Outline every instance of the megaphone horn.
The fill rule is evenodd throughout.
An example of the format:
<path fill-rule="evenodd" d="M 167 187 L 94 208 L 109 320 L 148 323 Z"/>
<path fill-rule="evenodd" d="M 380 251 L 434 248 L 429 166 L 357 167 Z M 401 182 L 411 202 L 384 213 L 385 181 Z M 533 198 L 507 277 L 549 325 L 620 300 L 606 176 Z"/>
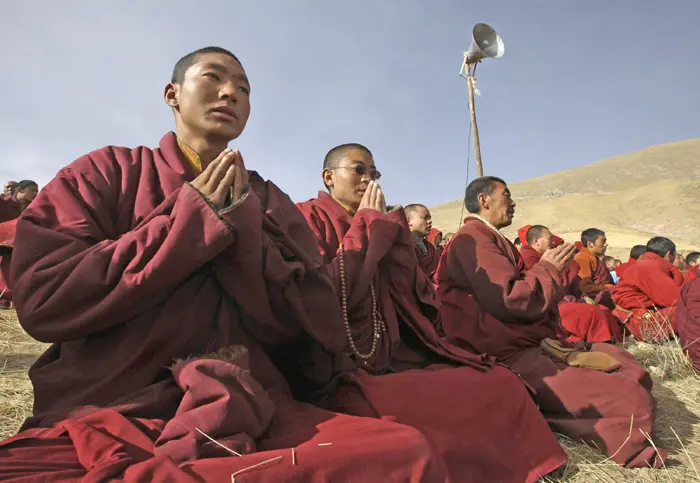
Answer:
<path fill-rule="evenodd" d="M 465 54 L 465 63 L 470 64 L 480 61 L 485 58 L 499 58 L 503 56 L 504 52 L 504 42 L 500 35 L 491 27 L 484 23 L 477 23 L 472 30 L 473 38 L 471 46 Z"/>

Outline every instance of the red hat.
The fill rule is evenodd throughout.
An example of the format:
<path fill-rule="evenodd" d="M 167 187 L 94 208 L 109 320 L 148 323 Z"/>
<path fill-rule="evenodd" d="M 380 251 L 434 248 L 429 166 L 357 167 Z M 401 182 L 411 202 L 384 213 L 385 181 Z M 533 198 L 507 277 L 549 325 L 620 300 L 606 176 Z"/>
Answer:
<path fill-rule="evenodd" d="M 429 233 L 426 238 L 428 242 L 434 245 L 435 245 L 435 240 L 438 235 L 442 236 L 442 232 L 438 230 L 435 228 L 431 228 L 430 232 Z"/>
<path fill-rule="evenodd" d="M 533 225 L 525 225 L 518 230 L 518 236 L 523 246 L 528 246 L 527 237 L 527 233 L 531 227 Z"/>

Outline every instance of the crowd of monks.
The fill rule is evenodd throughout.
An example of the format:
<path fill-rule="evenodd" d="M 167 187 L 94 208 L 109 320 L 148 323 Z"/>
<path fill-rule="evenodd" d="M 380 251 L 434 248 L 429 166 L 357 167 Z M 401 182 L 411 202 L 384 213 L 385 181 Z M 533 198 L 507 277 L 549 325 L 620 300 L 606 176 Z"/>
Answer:
<path fill-rule="evenodd" d="M 667 455 L 652 439 L 655 408 L 650 375 L 618 343 L 629 337 L 660 343 L 678 334 L 691 353 L 694 340 L 700 337 L 700 253 L 681 259 L 672 240 L 658 236 L 633 249 L 628 262 L 605 258 L 607 238 L 601 229 L 587 229 L 571 244 L 541 225 L 524 226 L 512 242 L 501 231 L 512 224 L 516 206 L 505 180 L 485 176 L 469 183 L 464 200 L 468 215 L 458 232 L 442 234 L 434 228 L 426 205 L 388 206 L 371 150 L 353 142 L 331 148 L 320 164 L 319 194 L 297 205 L 273 183 L 248 168 L 240 152 L 227 146 L 243 132 L 250 113 L 251 86 L 242 64 L 230 51 L 210 46 L 180 58 L 164 91 L 164 100 L 175 116 L 175 131 L 165 134 L 156 149 L 109 146 L 82 156 L 59 172 L 37 195 L 37 183 L 22 181 L 2 198 L 3 268 L 22 328 L 35 339 L 52 344 L 28 371 L 34 388 L 34 412 L 16 435 L 0 443 L 0 481 L 117 481 L 395 482 L 534 482 L 566 465 L 567 458 L 554 432 L 593 445 L 621 466 L 660 468 Z"/>

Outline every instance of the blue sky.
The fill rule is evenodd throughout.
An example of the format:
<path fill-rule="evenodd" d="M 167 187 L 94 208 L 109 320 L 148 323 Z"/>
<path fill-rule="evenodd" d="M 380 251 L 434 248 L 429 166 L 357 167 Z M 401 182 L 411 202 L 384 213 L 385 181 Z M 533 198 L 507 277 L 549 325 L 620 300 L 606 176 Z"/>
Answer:
<path fill-rule="evenodd" d="M 471 43 L 471 27 L 478 22 L 490 23 L 504 38 L 506 51 L 502 59 L 483 62 L 477 70 L 477 108 L 485 172 L 514 181 L 577 166 L 649 146 L 698 136 L 700 57 L 700 2 L 695 0 L 653 1 L 646 0 L 528 1 L 369 0 L 181 1 L 23 1 L 4 4 L 0 24 L 2 55 L 0 137 L 3 154 L 0 179 L 34 178 L 42 184 L 78 156 L 107 144 L 156 146 L 161 136 L 173 127 L 172 115 L 161 98 L 176 59 L 196 48 L 216 44 L 238 54 L 252 82 L 252 114 L 244 134 L 231 144 L 242 151 L 248 167 L 273 180 L 298 201 L 314 196 L 321 186 L 320 167 L 327 149 L 344 142 L 365 143 L 374 153 L 389 203 L 422 202 L 431 205 L 462 196 L 467 165 L 469 124 L 466 82 L 458 76 L 462 52 Z M 475 173 L 472 154 L 470 177 Z"/>

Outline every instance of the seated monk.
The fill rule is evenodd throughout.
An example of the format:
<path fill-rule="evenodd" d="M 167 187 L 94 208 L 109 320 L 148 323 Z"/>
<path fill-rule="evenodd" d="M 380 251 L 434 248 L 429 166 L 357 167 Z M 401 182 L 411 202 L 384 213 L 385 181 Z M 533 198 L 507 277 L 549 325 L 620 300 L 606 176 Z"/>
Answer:
<path fill-rule="evenodd" d="M 563 341 L 557 307 L 564 293 L 562 276 L 574 252 L 574 246 L 566 243 L 545 252 L 537 264 L 526 272 L 521 255 L 499 230 L 512 224 L 515 207 L 506 183 L 496 177 L 482 177 L 471 182 L 465 193 L 465 203 L 470 216 L 443 253 L 437 275 L 443 327 L 450 341 L 475 351 L 489 353 L 518 373 L 535 390 L 535 400 L 553 429 L 573 439 L 592 443 L 616 462 L 627 467 L 660 467 L 665 457 L 664 451 L 657 452 L 642 432 L 652 434 L 655 403 L 651 393 L 652 379 L 628 352 L 609 344 L 581 344 L 577 348 Z"/>
<path fill-rule="evenodd" d="M 16 192 L 18 184 L 18 182 L 14 181 L 10 181 L 6 182 L 3 189 L 3 193 L 1 197 L 11 198 Z"/>
<path fill-rule="evenodd" d="M 360 371 L 345 377 L 331 408 L 355 415 L 390 418 L 394 421 L 412 426 L 424 433 L 439 455 L 445 457 L 451 481 L 488 481 L 511 482 L 534 481 L 564 463 L 565 458 L 523 384 L 514 373 L 501 366 L 494 366 L 492 357 L 475 354 L 446 342 L 443 337 L 433 285 L 419 265 L 404 209 L 387 210 L 382 191 L 376 180 L 376 168 L 371 151 L 359 144 L 345 144 L 332 149 L 325 158 L 322 174 L 327 191 L 320 192 L 317 198 L 298 204 L 316 237 L 320 252 L 334 279 L 343 308 L 350 351 Z"/>
<path fill-rule="evenodd" d="M 683 282 L 683 275 L 672 263 L 676 257 L 676 246 L 670 239 L 663 237 L 654 237 L 646 245 L 647 252 L 640 256 L 636 264 L 627 270 L 624 278 L 613 292 L 613 298 L 618 307 L 633 313 L 626 326 L 629 332 L 638 339 L 652 341 L 663 340 L 676 332 L 675 311 L 677 302 Z"/>
<path fill-rule="evenodd" d="M 613 281 L 611 275 L 602 263 L 600 259 L 604 256 L 607 249 L 607 239 L 605 233 L 601 230 L 595 228 L 591 228 L 582 232 L 581 237 L 581 247 L 574 258 L 579 265 L 579 276 L 581 279 L 581 289 L 584 295 L 593 298 L 599 298 L 601 293 L 608 291 L 614 287 Z"/>
<path fill-rule="evenodd" d="M 686 270 L 684 274 L 684 283 L 688 283 L 695 278 L 700 277 L 700 252 L 692 252 L 686 256 Z"/>
<path fill-rule="evenodd" d="M 440 247 L 443 248 L 447 245 L 454 235 L 455 234 L 451 232 L 447 232 L 449 233 L 444 234 L 444 236 L 441 243 L 440 242 Z"/>
<path fill-rule="evenodd" d="M 695 368 L 700 372 L 700 277 L 695 277 L 690 281 L 685 283 L 681 290 L 676 313 L 676 320 L 679 342 L 688 355 Z"/>
<path fill-rule="evenodd" d="M 630 257 L 628 261 L 621 264 L 617 267 L 616 272 L 619 279 L 622 279 L 625 273 L 630 267 L 635 265 L 640 256 L 646 252 L 646 245 L 636 245 L 631 249 L 630 253 Z"/>
<path fill-rule="evenodd" d="M 617 275 L 616 270 L 618 266 L 618 261 L 614 257 L 608 256 L 604 256 L 601 260 L 602 264 L 609 273 L 612 279 L 614 285 L 616 285 L 619 279 Z"/>
<path fill-rule="evenodd" d="M 435 228 L 431 228 L 429 233 L 426 238 L 429 243 L 436 247 L 440 247 L 443 246 L 443 235 L 441 231 Z"/>
<path fill-rule="evenodd" d="M 10 257 L 14 241 L 17 218 L 0 224 L 0 308 L 13 308 L 11 292 L 8 281 L 9 279 L 10 261 Z"/>
<path fill-rule="evenodd" d="M 0 198 L 0 223 L 12 220 L 18 217 L 37 195 L 38 191 L 38 186 L 36 182 L 29 180 L 23 180 L 18 183 L 14 194 L 10 196 L 4 196 Z"/>
<path fill-rule="evenodd" d="M 613 342 L 622 340 L 622 327 L 617 318 L 610 310 L 600 304 L 581 302 L 580 279 L 578 275 L 579 265 L 572 259 L 562 275 L 562 282 L 566 296 L 560 301 L 558 305 L 562 326 L 567 331 L 568 340 L 575 342 L 581 341 L 590 342 Z M 547 250 L 563 244 L 563 240 L 552 233 L 548 228 L 541 225 L 533 225 L 527 231 L 523 247 L 520 251 L 526 270 L 534 268 Z"/>
<path fill-rule="evenodd" d="M 419 204 L 410 204 L 404 208 L 410 232 L 415 245 L 416 253 L 420 266 L 427 275 L 432 279 L 437 268 L 442 250 L 435 242 L 435 238 L 439 237 L 441 240 L 441 233 L 438 231 L 433 235 L 432 222 L 432 218 L 429 209 L 423 205 Z M 427 238 L 432 235 L 433 242 Z"/>
<path fill-rule="evenodd" d="M 163 96 L 175 115 L 176 133 L 166 133 L 157 149 L 109 146 L 83 156 L 57 174 L 18 221 L 12 268 L 13 291 L 21 324 L 32 337 L 53 344 L 29 371 L 34 388 L 34 415 L 25 422 L 24 431 L 0 444 L 0 475 L 5 479 L 40 481 L 230 481 L 243 471 L 243 481 L 270 482 L 327 481 L 446 481 L 444 465 L 418 430 L 396 423 L 333 413 L 293 399 L 292 394 L 314 401 L 330 397 L 334 365 L 339 364 L 345 344 L 340 304 L 307 224 L 287 195 L 254 172 L 247 171 L 240 153 L 226 146 L 243 131 L 250 113 L 250 86 L 242 65 L 231 52 L 212 46 L 187 55 L 178 62 Z"/>

